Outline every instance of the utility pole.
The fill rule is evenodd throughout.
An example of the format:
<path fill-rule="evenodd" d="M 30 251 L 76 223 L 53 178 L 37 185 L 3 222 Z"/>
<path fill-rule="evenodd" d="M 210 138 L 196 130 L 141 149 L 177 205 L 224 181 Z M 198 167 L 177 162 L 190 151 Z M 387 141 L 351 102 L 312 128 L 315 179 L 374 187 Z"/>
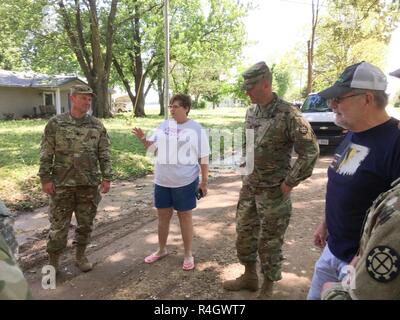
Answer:
<path fill-rule="evenodd" d="M 169 0 L 164 0 L 164 21 L 165 43 L 165 66 L 164 70 L 165 74 L 164 100 L 164 113 L 165 119 L 168 119 L 168 115 L 169 95 L 169 69 L 170 59 L 169 26 Z"/>

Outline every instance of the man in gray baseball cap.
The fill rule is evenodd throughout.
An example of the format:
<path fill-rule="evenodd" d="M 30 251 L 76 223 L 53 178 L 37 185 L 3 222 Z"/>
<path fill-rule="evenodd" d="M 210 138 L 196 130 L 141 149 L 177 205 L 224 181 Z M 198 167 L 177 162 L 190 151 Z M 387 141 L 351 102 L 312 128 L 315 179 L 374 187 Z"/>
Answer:
<path fill-rule="evenodd" d="M 224 282 L 224 289 L 234 291 L 244 290 L 257 291 L 259 287 L 256 263 L 258 255 L 261 264 L 264 280 L 259 292 L 259 298 L 263 299 L 271 296 L 273 292 L 273 284 L 281 279 L 282 247 L 285 232 L 289 222 L 292 207 L 290 197 L 291 190 L 304 180 L 310 176 L 318 156 L 319 150 L 315 136 L 309 124 L 302 116 L 297 108 L 279 98 L 272 90 L 272 74 L 265 62 L 258 62 L 243 73 L 243 82 L 242 87 L 254 105 L 247 110 L 245 123 L 246 129 L 254 132 L 254 143 L 250 147 L 254 148 L 254 159 L 246 159 L 246 167 L 254 167 L 253 171 L 243 177 L 243 183 L 236 212 L 237 232 L 236 250 L 239 261 L 245 266 L 245 273 L 236 279 Z M 298 155 L 297 161 L 291 166 L 291 155 L 293 148 Z"/>
<path fill-rule="evenodd" d="M 377 67 L 367 62 L 363 61 L 347 67 L 332 86 L 320 92 L 319 95 L 327 99 L 335 115 L 337 125 L 349 130 L 343 141 L 336 150 L 334 158 L 328 169 L 328 177 L 325 206 L 325 213 L 320 224 L 314 234 L 314 244 L 324 250 L 316 263 L 310 290 L 307 298 L 311 300 L 317 300 L 321 298 L 321 290 L 324 282 L 341 282 L 346 275 L 348 264 L 352 264 L 359 249 L 360 241 L 360 236 L 367 211 L 379 194 L 389 190 L 392 182 L 400 177 L 400 138 L 399 121 L 389 116 L 385 109 L 388 102 L 388 97 L 385 91 L 387 87 L 387 79 L 383 72 Z"/>

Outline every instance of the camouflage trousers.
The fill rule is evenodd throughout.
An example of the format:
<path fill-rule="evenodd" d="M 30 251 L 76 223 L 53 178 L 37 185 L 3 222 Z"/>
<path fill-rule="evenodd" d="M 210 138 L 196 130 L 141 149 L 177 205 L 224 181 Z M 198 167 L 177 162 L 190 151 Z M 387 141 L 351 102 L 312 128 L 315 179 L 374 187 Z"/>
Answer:
<path fill-rule="evenodd" d="M 31 293 L 26 280 L 23 273 L 14 259 L 11 254 L 11 251 L 7 245 L 2 235 L 0 233 L 0 300 L 23 300 L 32 298 Z"/>
<path fill-rule="evenodd" d="M 260 259 L 262 271 L 265 276 L 272 281 L 277 281 L 281 279 L 282 247 L 285 232 L 288 226 L 291 214 L 292 206 L 290 198 L 284 200 L 280 187 L 266 188 L 253 188 L 247 185 L 243 185 L 238 202 L 236 216 L 236 225 L 237 239 L 236 243 L 237 253 L 239 260 L 242 264 L 255 263 L 257 259 L 257 251 Z"/>
<path fill-rule="evenodd" d="M 69 228 L 73 211 L 77 221 L 77 227 L 75 233 L 75 240 L 78 246 L 86 246 L 89 242 L 93 226 L 93 221 L 97 212 L 97 207 L 101 199 L 98 186 L 80 186 L 78 187 L 56 187 L 56 194 L 50 198 L 49 219 L 51 225 L 47 245 L 47 252 L 52 253 L 60 253 L 66 247 Z"/>

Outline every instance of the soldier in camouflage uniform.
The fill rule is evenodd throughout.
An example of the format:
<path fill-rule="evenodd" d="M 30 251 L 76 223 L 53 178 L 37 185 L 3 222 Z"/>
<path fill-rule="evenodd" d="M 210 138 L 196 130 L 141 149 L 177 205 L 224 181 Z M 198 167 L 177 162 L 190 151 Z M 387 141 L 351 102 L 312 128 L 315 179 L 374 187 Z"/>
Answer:
<path fill-rule="evenodd" d="M 260 298 L 272 296 L 273 282 L 281 279 L 282 246 L 284 235 L 288 225 L 292 209 L 290 197 L 290 191 L 303 180 L 310 176 L 319 154 L 319 149 L 314 132 L 297 108 L 279 98 L 272 90 L 272 74 L 264 61 L 254 65 L 243 74 L 244 82 L 242 87 L 256 105 L 249 108 L 246 114 L 246 129 L 254 129 L 254 171 L 243 178 L 243 185 L 241 190 L 236 213 L 237 231 L 236 247 L 239 260 L 245 267 L 245 273 L 237 279 L 224 282 L 224 289 L 235 291 L 244 289 L 252 291 L 258 290 L 258 278 L 256 270 L 257 250 L 260 259 L 262 271 L 264 275 L 264 281 L 259 294 Z M 295 163 L 290 165 L 292 149 L 299 155 Z"/>
<path fill-rule="evenodd" d="M 329 282 L 324 285 L 322 292 L 322 299 L 327 300 L 344 300 L 361 299 L 365 300 L 390 299 L 400 299 L 400 179 L 393 183 L 394 187 L 390 190 L 380 195 L 374 202 L 367 215 L 361 240 L 359 252 L 353 264 L 355 265 L 354 282 L 354 287 L 351 286 L 351 280 L 349 285 L 342 285 L 342 283 Z"/>
<path fill-rule="evenodd" d="M 18 244 L 16 240 L 12 224 L 13 224 L 13 217 L 1 200 L 0 202 L 0 300 L 16 299 L 20 300 L 25 299 L 31 299 L 31 294 L 27 283 L 21 270 L 16 262 L 15 255 L 17 254 Z"/>
<path fill-rule="evenodd" d="M 76 253 L 76 265 L 84 272 L 90 271 L 93 267 L 84 254 L 89 241 L 93 223 L 101 197 L 99 191 L 99 187 L 101 183 L 101 193 L 109 192 L 112 175 L 110 156 L 110 141 L 105 128 L 99 120 L 87 113 L 90 108 L 93 95 L 92 89 L 84 85 L 77 85 L 72 88 L 70 100 L 72 105 L 70 112 L 52 117 L 46 126 L 42 140 L 41 147 L 39 176 L 41 180 L 43 191 L 50 195 L 49 219 L 51 224 L 47 246 L 47 251 L 49 255 L 49 262 L 58 271 L 58 262 L 60 254 L 66 246 L 71 217 L 74 211 L 78 224 L 75 235 L 75 240 L 77 244 Z"/>

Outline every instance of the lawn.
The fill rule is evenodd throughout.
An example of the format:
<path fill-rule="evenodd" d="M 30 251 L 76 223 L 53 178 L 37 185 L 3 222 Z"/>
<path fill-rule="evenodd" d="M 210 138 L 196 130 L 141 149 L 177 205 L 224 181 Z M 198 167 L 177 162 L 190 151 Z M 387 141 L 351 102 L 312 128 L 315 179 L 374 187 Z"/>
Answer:
<path fill-rule="evenodd" d="M 38 176 L 39 156 L 40 140 L 47 120 L 20 120 L 16 121 L 0 121 L 0 199 L 4 201 L 9 208 L 19 210 L 34 209 L 47 203 L 47 197 L 42 194 Z M 107 119 L 103 121 L 109 133 L 112 144 L 112 156 L 113 168 L 117 179 L 133 179 L 151 173 L 153 169 L 151 160 L 146 157 L 144 146 L 131 135 L 131 128 L 140 127 L 145 131 L 155 128 L 164 118 L 157 116 L 157 110 L 149 109 L 147 118 L 133 118 L 128 114 L 120 114 L 111 119 Z M 245 108 L 220 108 L 216 109 L 192 110 L 189 117 L 199 122 L 206 128 L 231 130 L 242 126 L 245 113 Z"/>

